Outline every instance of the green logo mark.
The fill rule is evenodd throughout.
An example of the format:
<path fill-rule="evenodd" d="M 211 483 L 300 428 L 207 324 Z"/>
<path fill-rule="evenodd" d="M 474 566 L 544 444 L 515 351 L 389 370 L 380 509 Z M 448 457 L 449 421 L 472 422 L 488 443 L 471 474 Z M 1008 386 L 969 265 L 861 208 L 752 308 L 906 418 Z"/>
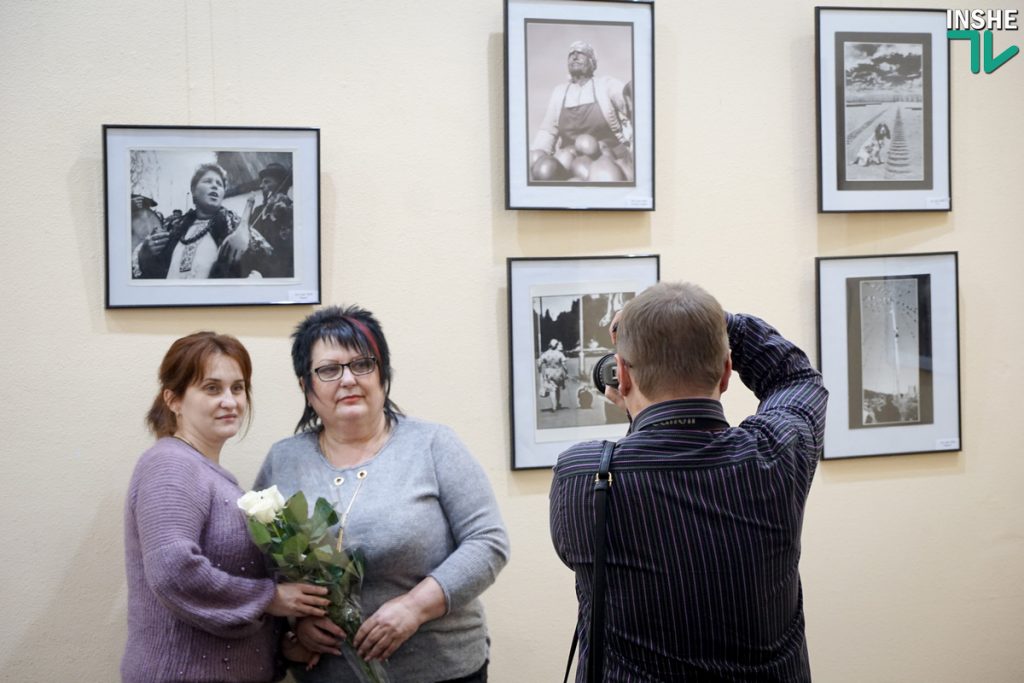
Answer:
<path fill-rule="evenodd" d="M 998 56 L 993 56 L 993 42 L 992 31 L 964 30 L 948 30 L 947 35 L 950 40 L 971 40 L 971 70 L 975 75 L 980 71 L 983 53 L 984 59 L 984 70 L 986 74 L 991 74 L 1019 53 L 1021 49 L 1017 46 L 1013 45 L 1004 50 Z"/>

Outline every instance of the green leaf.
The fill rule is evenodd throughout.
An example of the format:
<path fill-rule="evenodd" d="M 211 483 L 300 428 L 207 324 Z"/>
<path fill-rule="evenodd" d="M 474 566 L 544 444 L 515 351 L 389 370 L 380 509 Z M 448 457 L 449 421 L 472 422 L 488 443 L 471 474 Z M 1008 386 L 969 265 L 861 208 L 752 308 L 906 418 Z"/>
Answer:
<path fill-rule="evenodd" d="M 315 551 L 305 556 L 300 563 L 300 567 L 308 572 L 314 572 L 320 568 L 320 561 L 315 552 Z"/>
<path fill-rule="evenodd" d="M 287 500 L 283 514 L 285 521 L 297 527 L 305 525 L 308 520 L 308 504 L 303 491 L 298 491 Z"/>
<path fill-rule="evenodd" d="M 304 576 L 302 572 L 292 567 L 284 567 L 277 573 L 289 582 L 299 582 L 303 580 Z"/>
<path fill-rule="evenodd" d="M 325 524 L 316 524 L 315 517 L 310 523 L 309 535 L 312 543 L 317 544 L 322 544 L 330 539 L 327 538 L 328 528 Z"/>
<path fill-rule="evenodd" d="M 323 497 L 319 497 L 314 505 L 313 522 L 314 526 L 332 526 L 338 522 L 338 517 L 337 513 L 331 504 Z"/>
<path fill-rule="evenodd" d="M 285 558 L 289 561 L 289 563 L 295 565 L 301 563 L 301 556 L 306 553 L 309 543 L 309 539 L 307 535 L 303 533 L 298 533 L 284 542 L 282 547 Z"/>
<path fill-rule="evenodd" d="M 358 577 L 361 582 L 365 575 L 365 557 L 360 549 L 356 549 L 350 554 L 351 561 L 347 570 L 358 576 Z"/>
<path fill-rule="evenodd" d="M 248 526 L 251 538 L 259 547 L 264 548 L 271 543 L 271 534 L 265 525 L 249 517 L 248 522 Z"/>

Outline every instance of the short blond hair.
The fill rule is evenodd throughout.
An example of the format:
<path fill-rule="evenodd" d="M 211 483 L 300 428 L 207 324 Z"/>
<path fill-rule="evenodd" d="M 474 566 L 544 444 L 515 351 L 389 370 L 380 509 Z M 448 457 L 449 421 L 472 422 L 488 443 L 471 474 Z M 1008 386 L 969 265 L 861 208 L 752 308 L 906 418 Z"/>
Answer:
<path fill-rule="evenodd" d="M 617 350 L 621 358 L 630 365 L 630 373 L 641 392 L 650 397 L 676 393 L 710 393 L 717 387 L 722 377 L 729 350 L 725 313 L 718 301 L 701 287 L 690 283 L 662 283 L 650 287 L 625 305 L 618 325 L 617 336 Z"/>

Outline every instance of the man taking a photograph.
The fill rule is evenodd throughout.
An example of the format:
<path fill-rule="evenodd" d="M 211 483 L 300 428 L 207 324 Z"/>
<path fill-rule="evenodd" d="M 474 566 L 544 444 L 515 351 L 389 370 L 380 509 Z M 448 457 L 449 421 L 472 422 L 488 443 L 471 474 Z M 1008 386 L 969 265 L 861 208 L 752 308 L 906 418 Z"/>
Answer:
<path fill-rule="evenodd" d="M 590 666 L 602 666 L 605 680 L 811 681 L 798 565 L 804 506 L 822 448 L 827 392 L 804 353 L 758 317 L 726 314 L 713 296 L 693 284 L 659 283 L 626 304 L 613 326 L 619 387 L 607 392 L 633 416 L 629 433 L 618 441 L 611 456 L 608 516 L 604 531 L 607 545 L 603 647 L 590 660 L 595 536 L 595 481 L 604 444 L 595 441 L 578 444 L 558 457 L 550 496 L 550 529 L 558 556 L 576 573 L 580 648 L 577 681 L 587 681 Z M 720 403 L 734 368 L 760 401 L 757 413 L 731 428 Z"/>

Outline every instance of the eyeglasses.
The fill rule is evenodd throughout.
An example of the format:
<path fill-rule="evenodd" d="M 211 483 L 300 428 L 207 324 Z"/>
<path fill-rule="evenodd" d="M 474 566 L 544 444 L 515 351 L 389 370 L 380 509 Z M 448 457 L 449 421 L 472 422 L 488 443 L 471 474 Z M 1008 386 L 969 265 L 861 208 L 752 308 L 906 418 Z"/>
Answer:
<path fill-rule="evenodd" d="M 373 372 L 377 364 L 377 359 L 373 357 L 359 357 L 347 363 L 335 363 L 324 365 L 314 369 L 313 371 L 321 381 L 328 382 L 340 380 L 342 377 L 346 368 L 349 368 L 352 374 L 357 376 L 361 375 L 365 375 Z"/>

